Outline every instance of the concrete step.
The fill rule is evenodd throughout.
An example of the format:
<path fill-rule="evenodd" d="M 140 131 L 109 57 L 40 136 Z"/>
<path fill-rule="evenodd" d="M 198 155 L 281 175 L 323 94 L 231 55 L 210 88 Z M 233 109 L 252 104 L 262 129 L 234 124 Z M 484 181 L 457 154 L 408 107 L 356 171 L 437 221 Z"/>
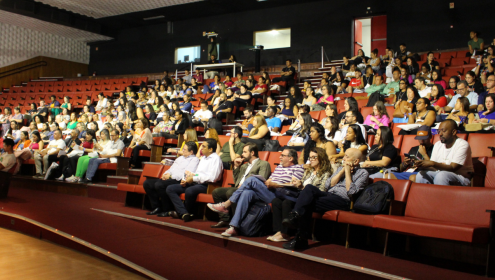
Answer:
<path fill-rule="evenodd" d="M 113 189 L 117 189 L 117 184 L 100 183 L 90 183 L 92 184 L 87 184 L 88 188 L 89 186 L 93 187 L 97 187 Z M 123 183 L 127 183 L 127 179 L 126 181 Z"/>
<path fill-rule="evenodd" d="M 107 180 L 106 184 L 113 185 L 117 185 L 119 183 L 127 183 L 128 179 L 128 176 L 107 176 Z"/>

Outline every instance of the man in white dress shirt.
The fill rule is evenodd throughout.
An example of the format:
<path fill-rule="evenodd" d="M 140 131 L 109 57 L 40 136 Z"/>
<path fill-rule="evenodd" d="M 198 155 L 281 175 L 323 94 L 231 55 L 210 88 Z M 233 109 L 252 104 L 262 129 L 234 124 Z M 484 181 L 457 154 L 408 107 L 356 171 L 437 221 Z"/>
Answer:
<path fill-rule="evenodd" d="M 187 222 L 194 219 L 194 214 L 196 211 L 196 202 L 197 196 L 201 193 L 206 193 L 209 183 L 214 183 L 222 179 L 223 168 L 223 164 L 218 154 L 216 154 L 217 142 L 213 138 L 208 138 L 202 143 L 201 150 L 204 157 L 200 161 L 198 166 L 195 172 L 187 171 L 184 172 L 184 177 L 179 184 L 172 185 L 168 186 L 166 192 L 170 199 L 174 205 L 176 211 L 170 211 L 169 214 L 172 218 L 179 218 Z M 184 204 L 180 198 L 181 193 L 185 193 L 185 202 Z"/>

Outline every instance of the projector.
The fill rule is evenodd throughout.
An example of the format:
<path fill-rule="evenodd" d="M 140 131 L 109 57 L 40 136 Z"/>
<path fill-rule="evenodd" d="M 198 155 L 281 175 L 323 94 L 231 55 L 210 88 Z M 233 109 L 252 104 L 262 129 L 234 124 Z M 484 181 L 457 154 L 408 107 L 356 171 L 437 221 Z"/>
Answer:
<path fill-rule="evenodd" d="M 264 46 L 262 45 L 257 45 L 253 46 L 253 49 L 258 49 L 263 50 L 264 48 Z"/>

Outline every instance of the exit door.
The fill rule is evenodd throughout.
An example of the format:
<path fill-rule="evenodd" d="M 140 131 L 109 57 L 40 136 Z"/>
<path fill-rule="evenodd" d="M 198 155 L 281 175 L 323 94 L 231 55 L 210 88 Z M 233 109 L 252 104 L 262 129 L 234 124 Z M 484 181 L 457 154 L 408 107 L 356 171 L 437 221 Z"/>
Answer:
<path fill-rule="evenodd" d="M 377 16 L 373 17 L 354 19 L 354 36 L 353 51 L 354 55 L 357 55 L 358 50 L 361 49 L 364 51 L 365 55 L 369 57 L 371 50 L 378 49 L 378 55 L 385 55 L 385 50 L 387 46 L 387 16 Z"/>

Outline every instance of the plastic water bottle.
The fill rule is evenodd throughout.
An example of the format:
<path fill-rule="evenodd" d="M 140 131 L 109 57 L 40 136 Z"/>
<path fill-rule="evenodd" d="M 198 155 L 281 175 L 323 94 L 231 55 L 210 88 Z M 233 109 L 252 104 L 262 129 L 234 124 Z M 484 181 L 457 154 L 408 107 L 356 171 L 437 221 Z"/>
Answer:
<path fill-rule="evenodd" d="M 192 108 L 191 111 L 191 115 L 194 114 L 195 110 L 194 112 L 194 108 Z"/>

